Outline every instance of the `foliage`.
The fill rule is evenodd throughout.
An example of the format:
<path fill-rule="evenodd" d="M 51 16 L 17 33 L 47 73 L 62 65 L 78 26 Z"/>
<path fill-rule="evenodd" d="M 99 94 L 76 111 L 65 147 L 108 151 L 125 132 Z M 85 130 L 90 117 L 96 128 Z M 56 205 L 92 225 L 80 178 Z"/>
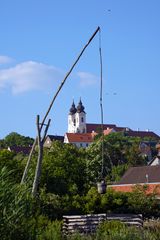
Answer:
<path fill-rule="evenodd" d="M 2 150 L 0 150 L 0 167 L 3 167 L 7 164 L 9 168 L 12 168 L 13 166 L 13 159 L 15 155 L 16 154 L 5 149 Z"/>
<path fill-rule="evenodd" d="M 0 149 L 3 149 L 7 147 L 4 139 L 0 139 Z"/>
<path fill-rule="evenodd" d="M 156 190 L 154 193 L 148 194 L 147 195 L 148 186 L 146 185 L 140 186 L 142 185 L 138 185 L 134 187 L 132 192 L 128 193 L 128 202 L 129 210 L 132 212 L 139 213 L 143 214 L 144 217 L 152 217 L 150 216 L 159 217 L 160 215 L 160 208 L 159 199 L 157 199 L 156 194 Z"/>
<path fill-rule="evenodd" d="M 41 211 L 42 214 L 46 216 L 51 220 L 58 219 L 62 218 L 63 213 L 62 212 L 63 210 L 62 205 L 62 201 L 60 197 L 61 196 L 56 195 L 52 193 L 48 193 L 44 190 L 46 189 L 41 189 L 41 191 L 39 197 L 39 203 Z"/>
<path fill-rule="evenodd" d="M 54 222 L 48 222 L 47 226 L 46 227 L 42 233 L 37 237 L 37 240 L 61 240 L 62 238 L 61 226 L 61 222 L 57 221 L 52 221 Z"/>
<path fill-rule="evenodd" d="M 13 132 L 9 134 L 4 138 L 4 144 L 6 147 L 11 146 L 27 146 L 32 145 L 34 140 L 32 139 L 34 138 L 26 137 L 15 132 Z"/>
<path fill-rule="evenodd" d="M 120 222 L 116 221 L 106 221 L 100 225 L 96 233 L 96 235 L 95 239 L 98 240 L 137 240 L 158 240 L 158 238 L 154 238 L 154 236 L 147 231 L 143 231 L 142 229 L 132 227 L 128 227 Z"/>
<path fill-rule="evenodd" d="M 124 170 L 130 166 L 141 165 L 145 165 L 146 163 L 145 159 L 141 156 L 139 147 L 140 139 L 141 138 L 131 138 L 126 136 L 125 137 L 123 133 L 117 132 L 119 133 L 112 133 L 106 136 L 104 136 L 104 156 L 103 154 L 104 162 L 104 172 L 106 177 L 107 175 L 109 181 L 114 181 L 122 176 Z M 87 171 L 90 181 L 93 182 L 97 181 L 100 177 L 101 170 L 102 166 L 102 141 L 101 137 L 100 137 L 96 139 L 94 143 L 90 145 L 86 151 L 87 151 Z M 117 175 L 112 176 L 113 172 L 112 171 L 113 167 L 119 167 L 119 171 L 117 171 Z M 126 165 L 123 167 L 124 163 Z"/>
<path fill-rule="evenodd" d="M 47 192 L 53 192 L 56 194 L 63 195 L 68 194 L 73 195 L 78 194 L 82 194 L 84 191 L 87 178 L 86 172 L 86 168 L 85 153 L 84 149 L 79 149 L 73 145 L 69 144 L 63 144 L 58 141 L 54 141 L 50 149 L 44 151 L 43 165 L 42 174 L 42 184 L 45 184 Z"/>
<path fill-rule="evenodd" d="M 150 232 L 155 239 L 158 240 L 160 239 L 160 222 L 158 218 L 158 220 L 154 219 L 149 219 L 151 220 L 145 221 L 144 226 L 145 231 Z"/>
<path fill-rule="evenodd" d="M 24 156 L 21 154 L 16 154 L 5 149 L 1 150 L 0 151 L 0 169 L 3 169 L 1 168 L 6 167 L 8 171 L 10 171 L 13 173 L 9 175 L 10 179 L 12 176 L 13 181 L 17 183 L 19 183 L 22 176 L 22 174 L 24 166 Z"/>
<path fill-rule="evenodd" d="M 94 187 L 92 187 L 89 191 L 85 197 L 85 212 L 88 213 L 102 213 L 100 212 L 106 213 L 110 213 L 108 212 L 115 213 L 125 213 L 130 211 L 128 207 L 128 195 L 122 192 L 117 192 L 113 190 L 110 188 L 108 188 L 106 193 L 102 195 L 98 193 L 96 188 Z"/>
<path fill-rule="evenodd" d="M 31 189 L 37 157 L 37 152 L 34 153 L 26 185 L 19 184 L 27 159 L 23 154 L 17 154 L 4 150 L 0 150 L 0 227 L 1 239 L 5 240 L 20 239 L 35 239 L 39 240 L 44 239 L 63 239 L 61 232 L 61 222 L 57 221 L 62 219 L 62 215 L 69 214 L 108 213 L 143 213 L 144 217 L 160 217 L 160 205 L 155 193 L 147 195 L 147 187 L 138 186 L 130 193 L 117 192 L 108 187 L 106 194 L 101 195 L 98 193 L 95 183 L 99 177 L 101 169 L 102 158 L 101 153 L 101 133 L 94 142 L 88 149 L 79 149 L 73 145 L 69 144 L 65 144 L 55 141 L 49 149 L 44 149 L 44 155 L 42 165 L 42 172 L 39 190 L 39 195 L 34 199 L 31 194 Z M 120 133 L 114 133 L 104 137 L 104 159 L 107 182 L 111 182 L 118 181 L 125 171 L 131 166 L 145 164 L 145 160 L 141 156 L 139 150 L 140 138 L 130 138 Z M 158 230 L 155 234 L 150 226 L 141 232 L 137 229 L 129 229 L 121 224 L 109 222 L 102 225 L 98 229 L 95 235 L 85 236 L 77 234 L 68 237 L 68 239 L 94 239 L 98 240 L 113 239 L 138 239 L 159 239 Z M 7 137 L 8 141 L 16 141 L 17 134 L 11 134 L 11 136 Z"/>
<path fill-rule="evenodd" d="M 67 236 L 63 236 L 61 230 L 61 223 L 56 221 L 53 222 L 49 222 L 42 233 L 38 235 L 37 240 L 43 240 L 41 239 L 48 240 L 99 240 L 149 240 L 159 240 L 159 228 L 153 227 L 154 231 L 152 229 L 150 232 L 148 227 L 147 227 L 143 229 L 133 227 L 129 227 L 126 225 L 118 221 L 106 221 L 99 225 L 96 232 L 93 234 L 79 234 L 78 232 Z"/>
<path fill-rule="evenodd" d="M 113 166 L 109 175 L 107 177 L 106 175 L 107 183 L 112 182 L 112 183 L 114 182 L 118 182 L 126 171 L 128 170 L 129 166 L 129 164 L 125 163 L 127 164 L 116 165 L 118 166 Z"/>
<path fill-rule="evenodd" d="M 94 187 L 92 187 L 88 192 L 86 196 L 85 197 L 85 209 L 86 213 L 97 213 L 101 212 L 102 208 L 101 210 L 101 195 L 98 193 L 96 188 Z"/>
<path fill-rule="evenodd" d="M 0 176 L 0 229 L 1 235 L 3 240 L 7 239 L 11 240 L 14 239 L 28 239 L 29 234 L 33 231 L 33 227 L 35 224 L 35 208 L 36 204 L 34 199 L 32 197 L 29 190 L 24 185 L 23 187 L 15 184 L 11 181 L 9 177 L 11 173 L 4 167 L 4 168 L 1 169 Z"/>

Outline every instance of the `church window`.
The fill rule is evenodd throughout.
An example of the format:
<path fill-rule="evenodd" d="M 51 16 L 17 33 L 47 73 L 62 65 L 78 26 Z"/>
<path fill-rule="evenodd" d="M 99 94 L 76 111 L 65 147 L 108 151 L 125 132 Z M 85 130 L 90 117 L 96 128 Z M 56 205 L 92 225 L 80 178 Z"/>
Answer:
<path fill-rule="evenodd" d="M 81 121 L 82 122 L 84 122 L 84 118 L 82 116 Z"/>

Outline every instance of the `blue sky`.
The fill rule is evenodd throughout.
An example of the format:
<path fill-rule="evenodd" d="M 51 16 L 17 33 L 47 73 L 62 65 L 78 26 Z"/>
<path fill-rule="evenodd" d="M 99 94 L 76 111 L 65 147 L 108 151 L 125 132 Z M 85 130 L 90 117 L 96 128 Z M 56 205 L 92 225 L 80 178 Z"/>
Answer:
<path fill-rule="evenodd" d="M 103 92 L 104 122 L 142 130 L 150 129 L 160 135 L 159 121 L 160 115 L 158 107 L 160 85 L 160 0 L 83 0 L 79 1 L 71 0 L 13 0 L 0 0 L 0 29 L 1 33 L 0 42 L 0 104 L 1 108 L 0 121 L 0 138 L 4 138 L 10 132 L 14 131 L 26 136 L 34 137 L 36 133 L 36 115 L 39 114 L 42 119 L 57 88 L 82 49 L 98 26 L 101 27 L 103 66 L 103 79 L 104 85 Z M 80 96 L 87 113 L 87 122 L 100 123 L 100 116 L 99 97 L 100 75 L 99 52 L 98 54 L 99 40 L 98 34 L 87 49 L 62 89 L 50 113 L 51 123 L 48 134 L 64 134 L 67 130 L 67 117 L 73 98 L 77 106 Z"/>

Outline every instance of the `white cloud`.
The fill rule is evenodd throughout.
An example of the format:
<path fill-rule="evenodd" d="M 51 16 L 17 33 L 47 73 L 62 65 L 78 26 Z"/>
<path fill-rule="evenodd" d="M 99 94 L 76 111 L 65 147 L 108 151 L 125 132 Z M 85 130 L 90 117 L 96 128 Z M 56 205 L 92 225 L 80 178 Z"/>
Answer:
<path fill-rule="evenodd" d="M 64 76 L 64 72 L 56 67 L 47 65 L 42 63 L 31 61 L 25 61 L 27 62 L 23 62 L 11 67 L 0 69 L 0 89 L 3 89 L 10 88 L 13 94 L 17 94 L 29 91 L 35 90 L 39 90 L 48 91 L 53 89 L 53 90 L 57 89 L 58 86 L 60 82 L 60 80 L 62 80 Z M 96 76 L 90 73 L 82 72 L 79 72 L 74 75 L 78 75 L 80 87 L 90 87 L 96 85 L 99 80 L 100 79 Z M 0 64 L 5 63 L 9 63 L 12 59 L 6 56 L 0 56 Z"/>
<path fill-rule="evenodd" d="M 0 56 L 0 64 L 5 64 L 10 63 L 14 60 L 13 59 L 7 56 Z"/>
<path fill-rule="evenodd" d="M 90 73 L 84 72 L 78 72 L 77 74 L 80 79 L 80 86 L 83 87 L 89 87 L 97 84 L 99 80 L 100 79 L 96 76 Z"/>
<path fill-rule="evenodd" d="M 32 61 L 28 61 L 16 65 L 16 66 L 8 68 L 9 69 L 1 69 L 0 72 L 0 88 L 3 88 L 10 87 L 13 93 L 16 94 L 32 90 L 45 90 L 50 88 L 57 84 L 61 79 L 63 75 L 62 71 L 59 69 L 52 66 L 49 66 L 45 64 Z"/>

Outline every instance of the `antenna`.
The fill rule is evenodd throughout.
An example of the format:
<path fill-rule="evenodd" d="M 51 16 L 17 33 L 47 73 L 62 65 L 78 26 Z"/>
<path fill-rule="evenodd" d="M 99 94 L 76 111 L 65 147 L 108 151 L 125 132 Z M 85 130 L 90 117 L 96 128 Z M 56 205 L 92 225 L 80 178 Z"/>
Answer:
<path fill-rule="evenodd" d="M 146 175 L 146 181 L 148 184 L 149 181 L 149 177 L 147 173 Z"/>

